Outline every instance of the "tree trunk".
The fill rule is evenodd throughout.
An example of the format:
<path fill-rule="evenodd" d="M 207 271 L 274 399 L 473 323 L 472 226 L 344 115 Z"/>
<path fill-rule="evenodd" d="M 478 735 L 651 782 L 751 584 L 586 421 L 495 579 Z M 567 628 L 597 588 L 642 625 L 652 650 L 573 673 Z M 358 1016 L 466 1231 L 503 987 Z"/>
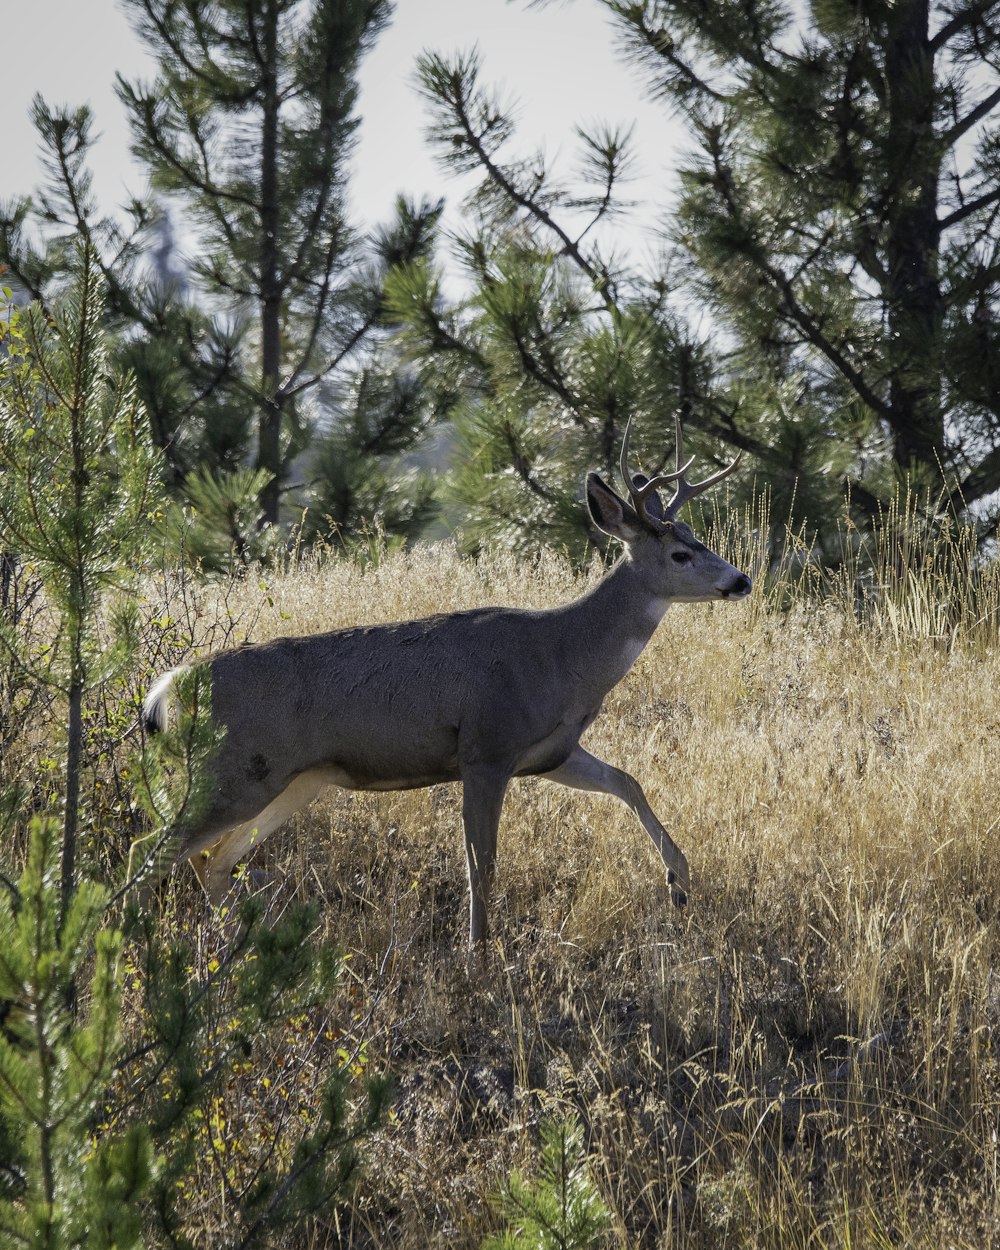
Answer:
<path fill-rule="evenodd" d="M 887 143 L 887 257 L 889 277 L 886 298 L 890 383 L 890 423 L 896 463 L 902 471 L 926 467 L 937 475 L 944 460 L 944 427 L 940 381 L 940 349 L 944 307 L 938 272 L 940 237 L 938 194 L 941 161 L 934 129 L 936 90 L 933 58 L 929 38 L 929 0 L 906 0 L 890 8 L 886 69 L 889 116 Z"/>
<path fill-rule="evenodd" d="M 79 815 L 80 776 L 82 760 L 83 725 L 82 709 L 84 682 L 78 670 L 73 678 L 69 693 L 66 791 L 61 853 L 59 929 L 61 933 L 75 885 L 76 850 Z"/>
<path fill-rule="evenodd" d="M 274 475 L 260 496 L 265 523 L 275 524 L 278 519 L 280 493 L 282 402 L 280 390 L 282 289 L 279 271 L 279 235 L 278 146 L 279 102 L 277 72 L 278 48 L 278 10 L 271 4 L 265 10 L 265 29 L 263 33 L 264 88 L 261 153 L 261 273 L 260 292 L 261 306 L 262 368 L 257 467 Z"/>

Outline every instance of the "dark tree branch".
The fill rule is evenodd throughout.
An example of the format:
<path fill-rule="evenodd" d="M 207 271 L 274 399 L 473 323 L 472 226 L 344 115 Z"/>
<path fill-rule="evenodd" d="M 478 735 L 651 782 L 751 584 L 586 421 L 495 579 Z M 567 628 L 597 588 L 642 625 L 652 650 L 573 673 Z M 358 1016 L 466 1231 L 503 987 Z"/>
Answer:
<path fill-rule="evenodd" d="M 377 323 L 377 313 L 373 312 L 355 330 L 338 350 L 330 356 L 326 364 L 312 375 L 295 385 L 286 385 L 281 388 L 280 394 L 283 401 L 289 400 L 318 384 L 349 357 L 357 348 Z"/>
<path fill-rule="evenodd" d="M 785 315 L 852 385 L 861 399 L 884 419 L 892 417 L 891 407 L 868 383 L 863 374 L 827 336 L 814 316 L 802 306 L 795 292 L 793 282 L 776 266 L 768 261 L 762 248 L 746 246 L 743 252 L 781 296 Z M 730 219 L 745 227 L 740 206 L 737 202 L 733 190 L 733 176 L 720 157 L 721 153 L 716 149 L 712 154 L 716 174 L 714 185 Z"/>
<path fill-rule="evenodd" d="M 994 447 L 965 477 L 951 493 L 950 500 L 964 510 L 966 505 L 1000 490 L 1000 447 Z"/>
<path fill-rule="evenodd" d="M 622 17 L 631 23 L 650 51 L 673 67 L 689 86 L 715 103 L 726 103 L 727 96 L 714 88 L 697 74 L 694 69 L 677 55 L 673 38 L 667 31 L 653 28 L 647 21 L 644 12 L 640 10 L 633 16 L 630 5 L 628 10 L 618 10 Z"/>
<path fill-rule="evenodd" d="M 996 0 L 987 0 L 987 2 L 972 3 L 952 16 L 935 34 L 930 40 L 928 45 L 931 55 L 936 55 L 955 35 L 968 28 L 982 22 L 992 10 L 1000 7 Z"/>
<path fill-rule="evenodd" d="M 957 208 L 940 220 L 939 224 L 942 231 L 949 229 L 982 209 L 995 204 L 1000 200 L 1000 185 L 972 200 L 968 201 Z"/>
<path fill-rule="evenodd" d="M 467 144 L 492 182 L 511 200 L 526 211 L 560 240 L 562 253 L 570 257 L 587 276 L 609 311 L 617 313 L 617 305 L 610 290 L 607 273 L 594 267 L 585 256 L 577 244 L 542 205 L 519 189 L 501 166 L 494 162 L 482 139 L 473 126 L 461 94 L 454 92 L 452 103 Z"/>
<path fill-rule="evenodd" d="M 948 129 L 941 137 L 942 143 L 948 147 L 952 147 L 957 141 L 995 108 L 1000 102 L 1000 86 L 988 95 L 965 116 Z"/>

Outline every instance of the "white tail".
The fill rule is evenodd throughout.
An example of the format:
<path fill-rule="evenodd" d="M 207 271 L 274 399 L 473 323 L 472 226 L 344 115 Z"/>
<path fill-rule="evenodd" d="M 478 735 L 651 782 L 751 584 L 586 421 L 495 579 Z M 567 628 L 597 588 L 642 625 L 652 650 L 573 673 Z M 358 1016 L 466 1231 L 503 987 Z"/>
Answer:
<path fill-rule="evenodd" d="M 751 579 L 695 539 L 689 527 L 674 518 L 683 503 L 731 473 L 736 462 L 699 484 L 688 483 L 678 422 L 676 470 L 652 481 L 628 468 L 629 429 L 620 460 L 629 502 L 592 472 L 585 485 L 593 523 L 625 544 L 625 555 L 590 592 L 573 602 L 548 610 L 482 608 L 378 627 L 352 628 L 225 651 L 203 662 L 210 667 L 213 718 L 227 730 L 213 767 L 215 792 L 207 817 L 182 835 L 177 857 L 189 857 L 211 898 L 219 900 L 229 888 L 235 863 L 327 785 L 380 792 L 461 780 L 470 894 L 470 945 L 485 940 L 497 834 L 506 787 L 513 776 L 538 775 L 567 786 L 614 795 L 632 808 L 663 859 L 674 900 L 683 903 L 690 879 L 686 859 L 652 810 L 634 777 L 583 750 L 578 739 L 599 713 L 605 695 L 623 678 L 653 634 L 669 603 L 744 598 L 751 590 Z M 145 703 L 146 724 L 152 730 L 162 726 L 176 669 L 153 684 Z M 676 492 L 665 508 L 657 492 L 667 482 Z"/>

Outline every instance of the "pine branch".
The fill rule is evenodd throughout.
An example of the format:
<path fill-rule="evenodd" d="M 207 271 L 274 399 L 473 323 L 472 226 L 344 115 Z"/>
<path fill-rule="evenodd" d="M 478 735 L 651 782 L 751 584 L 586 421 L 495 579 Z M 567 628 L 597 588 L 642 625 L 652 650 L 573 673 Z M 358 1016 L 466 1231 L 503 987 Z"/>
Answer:
<path fill-rule="evenodd" d="M 790 278 L 767 258 L 765 249 L 754 238 L 752 246 L 744 243 L 742 250 L 744 255 L 769 281 L 772 286 L 781 296 L 785 315 L 851 384 L 865 403 L 882 417 L 888 419 L 892 414 L 890 406 L 869 384 L 863 374 L 827 336 L 816 318 L 801 305 Z M 722 160 L 722 155 L 718 146 L 713 146 L 712 157 L 715 170 L 714 188 L 730 219 L 745 230 L 747 226 L 734 192 L 734 180 L 731 172 Z"/>
<path fill-rule="evenodd" d="M 184 6 L 184 14 L 195 23 L 201 47 L 202 59 L 201 64 L 189 56 L 183 39 L 166 20 L 168 16 L 174 17 L 177 6 L 170 0 L 125 0 L 128 5 L 140 8 L 146 16 L 149 29 L 158 37 L 169 50 L 173 58 L 194 78 L 201 82 L 213 97 L 225 99 L 228 104 L 238 107 L 248 102 L 256 92 L 256 84 L 242 91 L 225 93 L 222 89 L 222 80 L 213 58 L 213 49 L 199 24 L 200 10 L 194 5 L 189 3 Z M 145 35 L 140 19 L 139 33 Z M 205 70 L 205 65 L 211 66 L 211 72 Z"/>
<path fill-rule="evenodd" d="M 209 158 L 203 142 L 196 133 L 190 133 L 192 141 L 198 149 L 201 160 L 201 172 L 189 161 L 185 160 L 161 131 L 155 116 L 157 102 L 152 95 L 140 95 L 118 74 L 116 91 L 125 106 L 132 110 L 150 150 L 192 190 L 200 192 L 205 198 L 207 207 L 233 253 L 238 253 L 237 231 L 223 209 L 223 202 L 230 202 L 259 214 L 259 204 L 252 198 L 215 184 L 209 173 Z"/>
<path fill-rule="evenodd" d="M 645 11 L 630 3 L 613 3 L 610 7 L 637 30 L 648 50 L 671 66 L 685 83 L 699 95 L 717 104 L 726 103 L 728 96 L 714 88 L 677 54 L 674 39 L 668 31 L 652 27 L 647 20 Z"/>
<path fill-rule="evenodd" d="M 426 92 L 437 102 L 447 104 L 459 124 L 462 142 L 492 183 L 509 200 L 525 211 L 559 240 L 562 254 L 568 256 L 587 276 L 608 310 L 617 313 L 617 306 L 611 292 L 607 273 L 594 267 L 571 236 L 533 195 L 521 189 L 502 166 L 494 160 L 481 132 L 476 128 L 470 115 L 461 70 L 448 74 L 443 62 L 426 60 L 421 64 Z M 476 68 L 474 63 L 466 71 L 474 85 Z"/>
<path fill-rule="evenodd" d="M 562 379 L 550 368 L 546 369 L 540 362 L 518 327 L 512 324 L 509 328 L 512 340 L 527 375 L 558 397 L 573 416 L 578 425 L 584 424 L 579 412 L 580 404 L 579 397 L 573 394 Z"/>
<path fill-rule="evenodd" d="M 983 209 L 1000 202 L 1000 184 L 991 190 L 965 203 L 948 214 L 940 220 L 939 225 L 942 231 L 948 230 Z"/>
<path fill-rule="evenodd" d="M 294 385 L 283 385 L 280 393 L 284 401 L 290 399 L 318 384 L 345 361 L 357 348 L 378 322 L 377 312 L 372 312 L 354 331 L 343 345 L 328 358 L 327 362 L 310 377 Z M 306 364 L 303 357 L 302 368 Z M 292 380 L 297 375 L 293 374 Z"/>
<path fill-rule="evenodd" d="M 510 422 L 501 422 L 500 430 L 504 441 L 510 453 L 511 464 L 520 478 L 532 493 L 553 506 L 561 501 L 558 493 L 548 490 L 532 474 L 530 462 L 519 445 L 516 432 Z"/>
<path fill-rule="evenodd" d="M 1000 102 L 1000 87 L 997 87 L 974 107 L 968 114 L 946 130 L 941 137 L 941 143 L 948 148 L 953 147 L 957 141 L 992 111 Z"/>
<path fill-rule="evenodd" d="M 980 0 L 980 2 L 970 4 L 952 15 L 930 40 L 928 46 L 930 54 L 934 57 L 957 34 L 973 26 L 983 23 L 992 10 L 1000 8 L 996 0 Z"/>

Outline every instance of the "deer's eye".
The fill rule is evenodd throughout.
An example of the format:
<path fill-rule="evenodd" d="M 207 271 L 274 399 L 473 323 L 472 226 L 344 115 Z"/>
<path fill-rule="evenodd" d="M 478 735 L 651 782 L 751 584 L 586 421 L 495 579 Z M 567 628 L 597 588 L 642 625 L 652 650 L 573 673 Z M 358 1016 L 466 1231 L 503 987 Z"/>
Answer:
<path fill-rule="evenodd" d="M 671 552 L 671 559 L 677 564 L 684 564 L 689 563 L 691 559 L 691 555 L 689 552 L 682 550 Z"/>

